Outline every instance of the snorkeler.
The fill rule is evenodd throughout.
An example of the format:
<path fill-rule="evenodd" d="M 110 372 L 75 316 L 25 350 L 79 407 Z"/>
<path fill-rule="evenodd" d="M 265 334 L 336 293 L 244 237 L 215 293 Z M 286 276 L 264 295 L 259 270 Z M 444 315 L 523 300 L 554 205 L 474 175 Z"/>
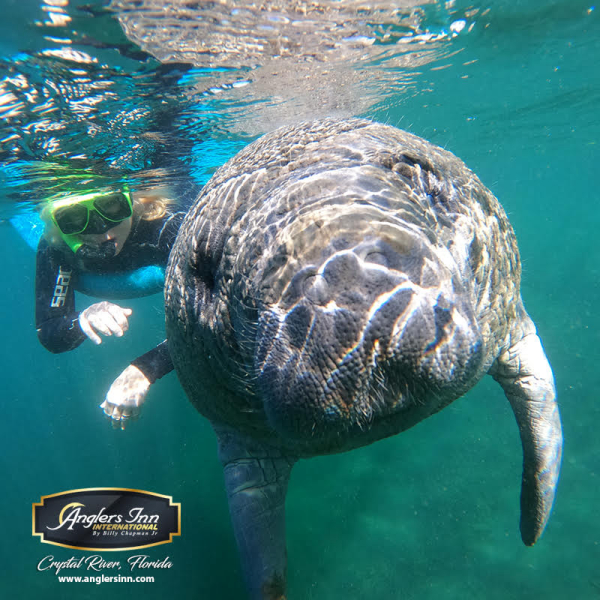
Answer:
<path fill-rule="evenodd" d="M 170 201 L 158 195 L 133 195 L 125 188 L 118 191 L 81 193 L 49 199 L 40 214 L 45 225 L 44 234 L 38 245 L 36 261 L 36 325 L 38 337 L 43 346 L 51 352 L 60 353 L 76 349 L 86 338 L 99 345 L 102 340 L 101 335 L 121 337 L 128 329 L 131 310 L 109 301 L 96 302 L 82 311 L 75 310 L 75 293 L 87 273 L 99 274 L 114 277 L 151 265 L 165 266 L 185 212 L 169 210 Z M 172 369 L 165 342 L 135 361 L 129 367 L 136 377 L 128 378 L 128 397 L 139 393 Z"/>

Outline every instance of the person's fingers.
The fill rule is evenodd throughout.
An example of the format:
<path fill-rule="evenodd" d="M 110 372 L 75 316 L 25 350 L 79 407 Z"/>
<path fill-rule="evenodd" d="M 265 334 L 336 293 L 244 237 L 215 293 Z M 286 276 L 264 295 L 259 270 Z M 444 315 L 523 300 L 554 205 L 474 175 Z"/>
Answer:
<path fill-rule="evenodd" d="M 119 337 L 123 335 L 122 330 L 113 317 L 109 312 L 106 312 L 101 314 L 96 314 L 89 319 L 91 325 L 96 331 L 106 336 L 109 336 L 114 334 Z"/>
<path fill-rule="evenodd" d="M 90 321 L 93 327 L 99 332 L 107 336 L 115 335 L 120 338 L 123 334 L 122 329 L 109 312 L 99 315 L 95 315 Z"/>
<path fill-rule="evenodd" d="M 140 411 L 139 407 L 135 404 L 126 404 L 121 407 L 121 418 L 124 419 L 134 418 L 138 415 Z"/>
<path fill-rule="evenodd" d="M 132 309 L 124 308 L 110 302 L 104 301 L 92 305 L 83 311 L 78 318 L 83 332 L 96 344 L 101 344 L 101 339 L 98 333 L 108 336 L 114 335 L 120 337 L 127 331 L 129 326 L 127 318 L 132 314 Z"/>
<path fill-rule="evenodd" d="M 131 309 L 123 308 L 115 304 L 110 304 L 107 308 L 108 313 L 111 315 L 121 331 L 121 333 L 115 333 L 119 336 L 128 330 L 129 326 L 127 317 L 132 313 Z"/>
<path fill-rule="evenodd" d="M 110 418 L 119 418 L 118 409 L 116 405 L 111 403 L 107 401 L 105 401 L 101 406 L 105 415 Z"/>
<path fill-rule="evenodd" d="M 107 322 L 107 320 L 115 321 L 105 309 L 103 305 L 108 303 L 98 303 L 89 307 L 82 312 L 79 317 L 80 324 L 85 334 L 96 343 L 101 343 L 101 339 L 97 334 L 98 332 L 108 336 L 112 335 L 112 331 Z"/>
<path fill-rule="evenodd" d="M 111 425 L 113 429 L 117 429 L 124 430 L 131 421 L 136 420 L 139 416 L 139 410 L 138 412 L 129 416 L 122 414 L 122 415 L 115 413 L 110 419 Z"/>
<path fill-rule="evenodd" d="M 110 423 L 113 429 L 117 429 L 124 430 L 126 426 L 127 422 L 127 417 L 123 417 L 121 413 L 121 407 L 117 405 L 112 403 L 107 399 L 100 405 L 103 410 L 105 416 Z"/>
<path fill-rule="evenodd" d="M 94 343 L 98 345 L 101 344 L 102 340 L 96 333 L 92 327 L 86 314 L 85 311 L 80 314 L 78 319 L 81 328 L 84 334 Z"/>
<path fill-rule="evenodd" d="M 113 429 L 118 430 L 125 430 L 125 429 L 127 425 L 127 419 L 110 419 L 111 425 Z"/>

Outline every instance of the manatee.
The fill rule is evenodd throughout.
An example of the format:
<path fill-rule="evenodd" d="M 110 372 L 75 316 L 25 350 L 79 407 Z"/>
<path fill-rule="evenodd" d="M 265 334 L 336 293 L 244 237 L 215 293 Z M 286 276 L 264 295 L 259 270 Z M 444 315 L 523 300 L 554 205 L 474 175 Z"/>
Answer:
<path fill-rule="evenodd" d="M 523 451 L 520 531 L 524 544 L 533 545 L 545 528 L 552 507 L 561 461 L 562 435 L 552 371 L 520 295 L 521 268 L 515 234 L 500 203 L 465 164 L 449 152 L 394 127 L 360 119 L 324 119 L 281 128 L 250 144 L 215 173 L 186 217 L 170 256 L 165 285 L 166 327 L 169 349 L 179 379 L 192 404 L 213 425 L 223 468 L 230 513 L 250 599 L 285 599 L 286 563 L 284 505 L 291 468 L 298 459 L 351 450 L 404 431 L 458 399 L 488 373 L 502 386 L 517 420 Z"/>

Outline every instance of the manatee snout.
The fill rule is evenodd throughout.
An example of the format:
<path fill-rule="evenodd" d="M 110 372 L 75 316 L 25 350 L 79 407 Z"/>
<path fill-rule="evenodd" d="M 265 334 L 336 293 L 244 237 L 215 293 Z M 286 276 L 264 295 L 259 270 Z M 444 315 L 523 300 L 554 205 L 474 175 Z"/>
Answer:
<path fill-rule="evenodd" d="M 269 425 L 284 437 L 299 441 L 342 438 L 375 427 L 379 419 L 395 432 L 406 428 L 445 405 L 465 392 L 465 382 L 472 381 L 483 361 L 482 340 L 474 316 L 462 290 L 423 242 L 402 234 L 394 245 L 389 239 L 360 241 L 350 248 L 332 252 L 322 263 L 301 268 L 292 277 L 279 302 L 265 310 L 260 317 L 257 335 L 256 371 L 259 388 Z M 417 400 L 424 397 L 432 398 L 426 408 Z"/>

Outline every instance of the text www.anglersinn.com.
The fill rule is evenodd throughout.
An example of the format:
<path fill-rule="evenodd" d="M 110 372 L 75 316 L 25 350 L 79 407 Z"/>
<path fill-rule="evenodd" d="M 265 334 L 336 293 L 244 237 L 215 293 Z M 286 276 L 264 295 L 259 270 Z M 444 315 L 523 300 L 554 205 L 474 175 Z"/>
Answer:
<path fill-rule="evenodd" d="M 145 577 L 141 576 L 137 577 L 129 576 L 111 576 L 101 575 L 99 576 L 58 576 L 58 581 L 64 583 L 93 583 L 98 585 L 105 583 L 154 583 L 154 577 L 150 576 Z"/>

